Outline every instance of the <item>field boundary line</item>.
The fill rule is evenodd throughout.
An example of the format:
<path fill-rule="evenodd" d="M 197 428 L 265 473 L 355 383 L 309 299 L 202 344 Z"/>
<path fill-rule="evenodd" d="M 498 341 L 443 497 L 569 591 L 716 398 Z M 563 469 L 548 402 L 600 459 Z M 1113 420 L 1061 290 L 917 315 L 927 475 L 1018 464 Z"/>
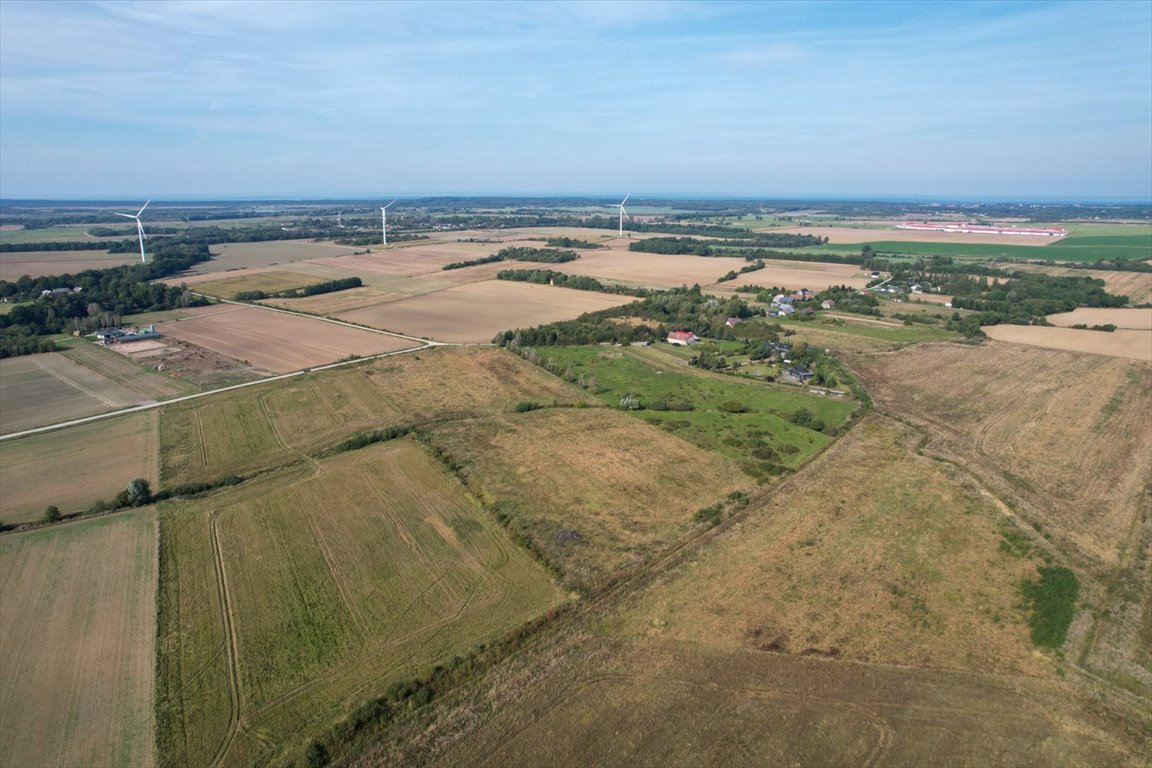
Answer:
<path fill-rule="evenodd" d="M 37 367 L 67 384 L 112 407 L 120 407 L 120 404 L 113 401 L 87 388 L 45 365 L 39 360 L 33 358 L 33 362 Z"/>

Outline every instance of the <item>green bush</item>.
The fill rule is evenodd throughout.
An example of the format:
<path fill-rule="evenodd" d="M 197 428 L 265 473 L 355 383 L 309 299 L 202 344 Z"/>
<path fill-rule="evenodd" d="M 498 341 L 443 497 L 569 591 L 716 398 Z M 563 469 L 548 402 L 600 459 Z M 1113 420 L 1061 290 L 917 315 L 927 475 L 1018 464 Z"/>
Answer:
<path fill-rule="evenodd" d="M 1070 569 L 1058 566 L 1038 566 L 1039 581 L 1025 580 L 1022 585 L 1025 598 L 1032 611 L 1029 620 L 1032 640 L 1038 647 L 1059 648 L 1065 642 L 1068 630 L 1074 617 L 1079 585 L 1076 575 Z"/>

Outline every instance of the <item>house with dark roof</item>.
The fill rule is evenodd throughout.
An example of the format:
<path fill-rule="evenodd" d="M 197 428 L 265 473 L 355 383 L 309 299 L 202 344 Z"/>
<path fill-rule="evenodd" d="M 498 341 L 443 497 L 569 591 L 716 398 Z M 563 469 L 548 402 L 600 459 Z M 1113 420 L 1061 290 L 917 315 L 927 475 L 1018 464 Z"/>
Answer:
<path fill-rule="evenodd" d="M 793 366 L 787 370 L 787 375 L 800 383 L 804 383 L 813 377 L 814 373 L 805 367 L 801 366 Z"/>

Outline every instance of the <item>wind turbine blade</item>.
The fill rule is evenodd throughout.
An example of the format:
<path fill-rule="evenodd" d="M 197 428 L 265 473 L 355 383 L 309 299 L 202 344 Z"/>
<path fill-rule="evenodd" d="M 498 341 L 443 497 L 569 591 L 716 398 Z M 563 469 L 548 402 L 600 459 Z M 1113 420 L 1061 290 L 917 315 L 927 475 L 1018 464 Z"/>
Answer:
<path fill-rule="evenodd" d="M 626 196 L 620 205 L 622 207 L 627 201 L 630 196 L 630 193 L 627 193 Z"/>
<path fill-rule="evenodd" d="M 131 214 L 122 213 L 116 212 L 115 215 L 118 215 L 123 217 L 132 218 L 136 219 L 136 216 Z"/>
<path fill-rule="evenodd" d="M 148 206 L 150 204 L 150 200 L 148 200 L 136 215 L 137 217 L 141 215 Z"/>
<path fill-rule="evenodd" d="M 388 208 L 397 201 L 395 198 L 394 200 L 387 204 L 382 210 L 386 210 Z"/>

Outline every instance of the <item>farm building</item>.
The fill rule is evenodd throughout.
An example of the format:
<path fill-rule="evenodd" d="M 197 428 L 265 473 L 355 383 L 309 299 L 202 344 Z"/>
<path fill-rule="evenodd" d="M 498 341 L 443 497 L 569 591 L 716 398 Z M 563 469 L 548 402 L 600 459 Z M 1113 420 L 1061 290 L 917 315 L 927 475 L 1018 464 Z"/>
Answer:
<path fill-rule="evenodd" d="M 741 322 L 741 318 L 737 317 L 729 317 L 726 321 L 725 325 L 731 328 L 737 325 Z"/>
<path fill-rule="evenodd" d="M 1068 234 L 1066 230 L 1062 228 L 1043 229 L 1039 228 L 1023 228 L 1019 227 L 953 223 L 935 222 L 906 222 L 896 225 L 896 229 L 924 231 L 933 231 L 959 233 L 1034 236 L 1063 237 Z"/>
<path fill-rule="evenodd" d="M 814 374 L 812 371 L 802 366 L 793 366 L 787 370 L 787 375 L 797 381 L 803 383 L 812 378 Z"/>
<path fill-rule="evenodd" d="M 668 333 L 667 341 L 669 344 L 685 346 L 695 343 L 699 340 L 695 334 L 689 331 L 673 331 Z"/>
<path fill-rule="evenodd" d="M 827 310 L 833 309 L 835 306 L 835 302 L 830 299 L 825 299 L 821 304 L 821 308 Z"/>
<path fill-rule="evenodd" d="M 779 308 L 779 312 L 780 316 L 787 316 L 795 313 L 796 309 L 791 303 L 782 303 Z"/>
<path fill-rule="evenodd" d="M 66 287 L 61 288 L 47 289 L 41 291 L 40 298 L 50 298 L 75 292 L 80 292 L 84 289 L 81 287 L 74 287 L 70 288 Z"/>

